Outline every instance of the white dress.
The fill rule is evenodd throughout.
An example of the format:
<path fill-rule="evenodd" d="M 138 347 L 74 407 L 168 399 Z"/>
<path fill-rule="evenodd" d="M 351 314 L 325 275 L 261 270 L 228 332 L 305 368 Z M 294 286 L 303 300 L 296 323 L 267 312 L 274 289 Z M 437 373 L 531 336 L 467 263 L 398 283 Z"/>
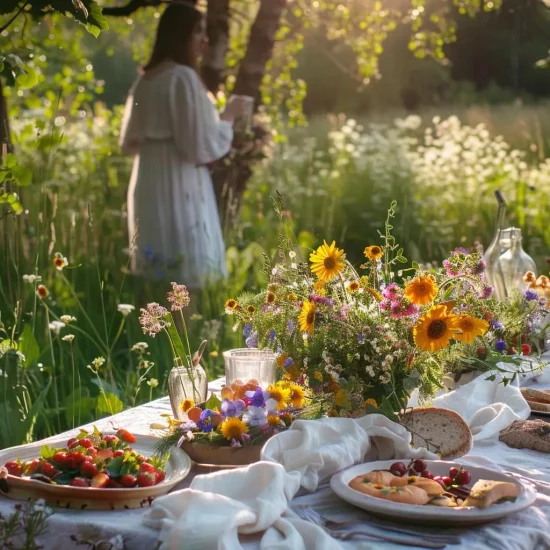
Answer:
<path fill-rule="evenodd" d="M 140 77 L 132 88 L 126 105 L 120 142 L 124 152 L 136 154 L 128 194 L 128 224 L 133 270 L 146 275 L 175 281 L 193 290 L 226 277 L 225 249 L 212 182 L 206 165 L 222 157 L 229 151 L 233 135 L 232 125 L 220 119 L 196 72 L 192 68 L 171 63 L 159 72 Z"/>

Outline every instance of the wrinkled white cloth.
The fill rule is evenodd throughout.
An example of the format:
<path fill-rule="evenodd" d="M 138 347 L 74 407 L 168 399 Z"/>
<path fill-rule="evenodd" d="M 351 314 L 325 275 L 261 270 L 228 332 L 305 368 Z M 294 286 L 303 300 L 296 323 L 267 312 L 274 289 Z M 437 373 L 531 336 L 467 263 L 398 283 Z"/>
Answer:
<path fill-rule="evenodd" d="M 425 449 L 413 449 L 410 445 L 411 435 L 401 426 L 380 415 L 370 415 L 359 419 L 330 418 L 295 422 L 290 429 L 271 438 L 262 449 L 262 461 L 247 467 L 197 476 L 188 488 L 157 499 L 144 517 L 144 524 L 160 530 L 161 550 L 241 550 L 239 535 L 265 532 L 260 541 L 260 550 L 330 550 L 340 548 L 340 544 L 318 527 L 286 514 L 289 504 L 301 487 L 314 492 L 320 482 L 343 468 L 366 460 L 400 458 L 436 458 Z"/>
<path fill-rule="evenodd" d="M 498 382 L 499 374 L 496 381 L 487 380 L 488 374 L 484 374 L 478 376 L 468 383 L 446 394 L 437 397 L 434 401 L 434 406 L 450 409 L 460 414 L 468 424 L 472 432 L 474 441 L 493 439 L 498 439 L 499 433 L 514 421 L 527 419 L 531 413 L 529 405 L 520 393 L 518 379 L 513 383 L 506 385 Z"/>

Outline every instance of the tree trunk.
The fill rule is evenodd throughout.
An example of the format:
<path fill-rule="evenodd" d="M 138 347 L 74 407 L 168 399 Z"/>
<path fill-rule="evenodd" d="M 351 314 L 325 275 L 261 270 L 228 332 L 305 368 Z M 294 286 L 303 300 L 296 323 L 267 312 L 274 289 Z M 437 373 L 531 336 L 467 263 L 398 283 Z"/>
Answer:
<path fill-rule="evenodd" d="M 254 97 L 257 101 L 260 97 L 260 88 L 265 72 L 267 63 L 272 55 L 275 43 L 275 37 L 281 23 L 281 18 L 287 4 L 287 0 L 261 0 L 260 7 L 250 33 L 246 54 L 239 67 L 234 93 Z"/>
<path fill-rule="evenodd" d="M 0 152 L 5 149 L 7 152 L 11 152 L 12 148 L 10 132 L 9 125 L 8 110 L 7 101 L 3 93 L 2 81 L 0 77 Z"/>
<path fill-rule="evenodd" d="M 204 58 L 202 64 L 201 72 L 203 81 L 207 87 L 212 93 L 216 93 L 225 79 L 225 59 L 229 43 L 229 21 L 230 17 L 229 0 L 209 0 L 207 14 L 207 32 L 209 43 L 208 52 Z"/>
<path fill-rule="evenodd" d="M 252 96 L 258 106 L 260 98 L 260 87 L 265 74 L 267 64 L 272 56 L 275 43 L 276 34 L 281 24 L 281 19 L 287 4 L 287 0 L 261 0 L 259 10 L 251 29 L 246 52 L 239 68 L 235 86 L 234 94 Z M 233 227 L 234 223 L 238 216 L 242 201 L 242 197 L 252 173 L 251 167 L 247 165 L 235 166 L 230 165 L 226 166 L 221 165 L 212 174 L 221 219 L 224 232 Z"/>

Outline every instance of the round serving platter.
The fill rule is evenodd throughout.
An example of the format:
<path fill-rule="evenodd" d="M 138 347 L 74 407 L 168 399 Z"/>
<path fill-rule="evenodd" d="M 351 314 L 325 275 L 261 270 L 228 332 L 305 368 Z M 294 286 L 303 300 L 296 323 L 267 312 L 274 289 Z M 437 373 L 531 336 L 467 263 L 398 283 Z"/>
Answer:
<path fill-rule="evenodd" d="M 44 499 L 48 505 L 69 509 L 103 510 L 110 509 L 131 509 L 149 506 L 155 498 L 166 494 L 186 477 L 190 472 L 192 463 L 188 455 L 177 447 L 171 447 L 170 456 L 166 466 L 166 475 L 165 480 L 151 487 L 121 488 L 86 488 L 63 485 L 50 484 L 35 480 L 8 475 L 6 484 L 0 485 L 0 495 L 15 500 Z M 41 442 L 0 451 L 0 466 L 8 461 L 19 459 L 25 461 L 37 458 L 44 443 Z M 136 442 L 130 446 L 142 455 L 148 457 L 153 455 L 158 441 L 155 437 L 135 434 Z M 67 441 L 67 437 L 50 440 L 45 444 L 55 447 L 64 447 Z"/>

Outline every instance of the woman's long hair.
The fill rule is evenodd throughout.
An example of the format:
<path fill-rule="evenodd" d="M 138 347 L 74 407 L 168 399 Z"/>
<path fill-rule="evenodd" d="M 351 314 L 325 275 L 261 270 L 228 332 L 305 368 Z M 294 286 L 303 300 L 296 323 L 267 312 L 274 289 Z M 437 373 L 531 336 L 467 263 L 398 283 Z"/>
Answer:
<path fill-rule="evenodd" d="M 188 66 L 196 69 L 196 61 L 191 46 L 191 40 L 192 36 L 203 17 L 202 12 L 194 7 L 194 2 L 172 2 L 165 10 L 160 19 L 151 58 L 143 70 L 147 72 L 166 60 L 171 60 L 179 64 Z"/>

